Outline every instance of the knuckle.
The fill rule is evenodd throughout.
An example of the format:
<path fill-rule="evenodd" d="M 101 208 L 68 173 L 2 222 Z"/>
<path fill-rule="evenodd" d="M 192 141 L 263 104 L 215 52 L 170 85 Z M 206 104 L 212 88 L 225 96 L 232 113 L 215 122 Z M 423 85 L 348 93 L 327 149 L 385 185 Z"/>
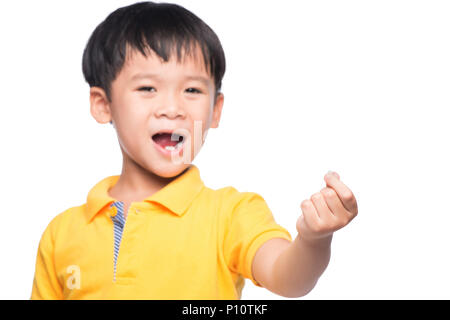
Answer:
<path fill-rule="evenodd" d="M 343 195 L 344 200 L 347 201 L 353 201 L 354 197 L 352 192 L 350 191 L 346 191 Z"/>
<path fill-rule="evenodd" d="M 304 224 L 305 223 L 304 218 L 305 217 L 301 216 L 297 219 L 296 226 L 296 227 L 302 229 Z"/>
<path fill-rule="evenodd" d="M 311 196 L 311 200 L 316 200 L 316 201 L 321 199 L 321 193 L 316 193 Z"/>
<path fill-rule="evenodd" d="M 321 192 L 323 196 L 327 198 L 331 198 L 336 194 L 335 191 L 329 188 L 324 188 Z"/>
<path fill-rule="evenodd" d="M 310 204 L 310 201 L 309 200 L 305 200 L 301 202 L 301 207 L 302 209 L 306 209 L 309 208 Z"/>

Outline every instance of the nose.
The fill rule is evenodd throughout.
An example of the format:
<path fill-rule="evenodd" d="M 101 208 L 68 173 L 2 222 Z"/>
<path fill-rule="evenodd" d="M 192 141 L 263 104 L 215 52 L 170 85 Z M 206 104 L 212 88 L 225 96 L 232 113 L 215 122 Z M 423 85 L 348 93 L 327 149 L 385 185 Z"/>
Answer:
<path fill-rule="evenodd" d="M 170 119 L 183 118 L 185 117 L 185 112 L 179 101 L 175 101 L 177 100 L 171 96 L 170 98 L 161 100 L 161 105 L 160 105 L 155 112 L 156 117 L 158 118 L 162 117 L 166 117 Z"/>

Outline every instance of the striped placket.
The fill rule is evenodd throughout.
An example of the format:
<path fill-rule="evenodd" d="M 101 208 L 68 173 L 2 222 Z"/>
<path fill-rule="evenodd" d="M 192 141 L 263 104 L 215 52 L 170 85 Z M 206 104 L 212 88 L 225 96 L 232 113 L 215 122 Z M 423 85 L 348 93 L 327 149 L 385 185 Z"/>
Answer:
<path fill-rule="evenodd" d="M 123 202 L 119 201 L 117 201 L 112 204 L 111 203 L 111 207 L 115 206 L 117 208 L 117 212 L 116 214 L 111 216 L 111 220 L 113 221 L 114 229 L 113 228 L 114 236 L 114 281 L 116 281 L 116 268 L 118 255 L 122 236 L 123 230 L 125 223 L 124 211 Z"/>

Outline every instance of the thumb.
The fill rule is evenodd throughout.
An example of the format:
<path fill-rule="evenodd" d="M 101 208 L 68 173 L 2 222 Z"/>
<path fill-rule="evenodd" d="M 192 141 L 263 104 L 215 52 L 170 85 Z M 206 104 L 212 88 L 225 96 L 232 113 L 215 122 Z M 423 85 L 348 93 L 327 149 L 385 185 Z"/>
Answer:
<path fill-rule="evenodd" d="M 333 175 L 338 179 L 340 180 L 340 177 L 337 172 L 332 171 L 328 171 L 328 174 L 332 174 Z"/>
<path fill-rule="evenodd" d="M 324 179 L 328 186 L 329 185 L 332 180 L 338 178 L 336 179 L 340 180 L 340 176 L 336 172 L 332 171 L 328 171 L 326 175 L 325 174 Z"/>

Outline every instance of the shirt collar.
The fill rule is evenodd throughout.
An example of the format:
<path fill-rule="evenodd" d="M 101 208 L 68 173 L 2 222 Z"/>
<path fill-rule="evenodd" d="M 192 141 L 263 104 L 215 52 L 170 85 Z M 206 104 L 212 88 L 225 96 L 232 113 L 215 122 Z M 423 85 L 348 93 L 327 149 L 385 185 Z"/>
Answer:
<path fill-rule="evenodd" d="M 201 190 L 204 186 L 200 176 L 199 170 L 195 165 L 191 164 L 182 174 L 154 194 L 143 200 L 145 202 L 155 202 L 162 205 L 178 216 L 182 216 L 187 210 L 194 198 Z M 93 219 L 98 212 L 102 210 L 106 206 L 118 200 L 109 196 L 108 190 L 117 183 L 120 176 L 116 175 L 107 177 L 96 184 L 88 193 L 85 212 L 89 223 Z"/>

